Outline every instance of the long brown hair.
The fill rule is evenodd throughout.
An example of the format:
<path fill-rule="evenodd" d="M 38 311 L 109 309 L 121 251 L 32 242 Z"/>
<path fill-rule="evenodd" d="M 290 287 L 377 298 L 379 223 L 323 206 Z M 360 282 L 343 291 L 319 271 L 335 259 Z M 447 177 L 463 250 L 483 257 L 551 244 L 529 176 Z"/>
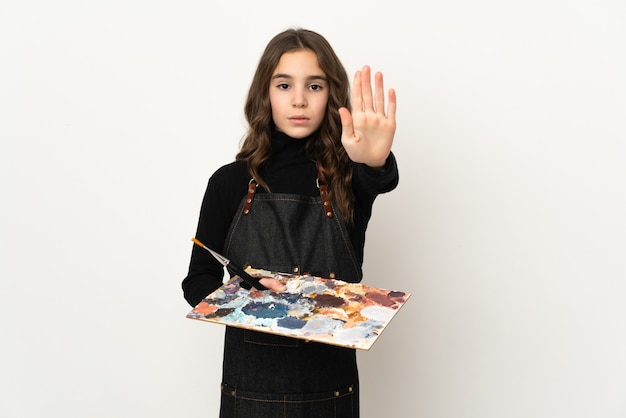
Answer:
<path fill-rule="evenodd" d="M 245 116 L 249 126 L 236 159 L 242 161 L 246 161 L 249 171 L 258 184 L 269 190 L 268 186 L 261 177 L 259 170 L 262 164 L 270 158 L 271 150 L 272 111 L 269 96 L 269 87 L 272 75 L 284 53 L 300 50 L 309 50 L 315 53 L 320 67 L 326 75 L 329 86 L 329 96 L 324 119 L 319 129 L 319 134 L 307 142 L 308 152 L 316 161 L 317 167 L 324 175 L 328 184 L 329 198 L 337 207 L 346 221 L 352 221 L 354 198 L 352 187 L 352 163 L 341 143 L 341 134 L 342 128 L 338 110 L 341 106 L 351 109 L 349 80 L 345 69 L 327 40 L 316 32 L 300 28 L 293 28 L 280 33 L 270 40 L 261 57 L 248 93 L 244 109 Z"/>

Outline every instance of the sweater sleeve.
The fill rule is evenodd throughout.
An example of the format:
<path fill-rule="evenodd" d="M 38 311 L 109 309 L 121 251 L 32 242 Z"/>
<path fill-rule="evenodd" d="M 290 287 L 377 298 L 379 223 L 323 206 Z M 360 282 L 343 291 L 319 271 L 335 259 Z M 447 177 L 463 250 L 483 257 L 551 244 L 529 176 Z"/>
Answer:
<path fill-rule="evenodd" d="M 188 273 L 182 283 L 184 297 L 191 306 L 195 306 L 205 297 L 221 285 L 224 274 L 223 266 L 214 259 L 209 252 L 192 243 L 191 256 Z M 195 237 L 206 246 L 217 251 L 222 251 L 224 241 L 219 230 L 220 222 L 216 222 L 216 214 L 219 214 L 219 209 L 216 204 L 218 192 L 214 183 L 210 180 L 203 198 Z"/>
<path fill-rule="evenodd" d="M 399 175 L 395 157 L 391 152 L 383 169 L 374 169 L 363 164 L 355 164 L 353 170 L 353 188 L 355 195 L 355 209 L 353 222 L 349 228 L 351 240 L 358 258 L 363 263 L 363 256 L 366 230 L 371 217 L 373 204 L 376 198 L 380 194 L 389 192 L 397 187 L 399 179 Z"/>
<path fill-rule="evenodd" d="M 228 230 L 240 201 L 246 190 L 246 172 L 239 167 L 229 165 L 218 170 L 210 178 L 203 198 L 195 237 L 206 246 L 222 254 Z M 215 260 L 209 252 L 192 243 L 191 258 L 187 275 L 182 282 L 184 297 L 191 306 L 195 306 L 205 297 L 222 285 L 224 274 L 224 267 Z"/>
<path fill-rule="evenodd" d="M 375 169 L 363 164 L 355 164 L 353 172 L 353 185 L 357 199 L 374 200 L 377 195 L 389 192 L 397 187 L 399 180 L 399 172 L 394 154 L 390 153 L 386 161 L 385 166 L 381 169 Z"/>

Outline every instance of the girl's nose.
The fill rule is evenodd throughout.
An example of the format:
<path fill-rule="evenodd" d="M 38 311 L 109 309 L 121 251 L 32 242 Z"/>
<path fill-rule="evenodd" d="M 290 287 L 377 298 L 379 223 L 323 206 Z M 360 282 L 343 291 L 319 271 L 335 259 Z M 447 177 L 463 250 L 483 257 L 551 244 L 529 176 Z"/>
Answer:
<path fill-rule="evenodd" d="M 292 106 L 296 108 L 301 108 L 306 106 L 306 100 L 304 94 L 301 92 L 294 92 L 294 94 L 292 100 Z"/>

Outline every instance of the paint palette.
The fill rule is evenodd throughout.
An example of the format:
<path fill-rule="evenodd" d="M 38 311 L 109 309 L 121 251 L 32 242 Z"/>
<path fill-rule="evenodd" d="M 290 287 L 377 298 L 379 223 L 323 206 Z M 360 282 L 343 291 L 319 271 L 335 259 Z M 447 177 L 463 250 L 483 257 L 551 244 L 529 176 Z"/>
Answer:
<path fill-rule="evenodd" d="M 287 290 L 283 292 L 247 290 L 241 286 L 241 279 L 236 276 L 201 301 L 192 311 L 187 314 L 188 318 L 323 343 L 365 350 L 369 350 L 386 326 L 410 297 L 410 293 L 377 288 L 357 283 L 350 283 L 308 275 L 292 275 L 247 267 L 246 272 L 257 278 L 269 277 L 277 279 L 285 284 Z"/>

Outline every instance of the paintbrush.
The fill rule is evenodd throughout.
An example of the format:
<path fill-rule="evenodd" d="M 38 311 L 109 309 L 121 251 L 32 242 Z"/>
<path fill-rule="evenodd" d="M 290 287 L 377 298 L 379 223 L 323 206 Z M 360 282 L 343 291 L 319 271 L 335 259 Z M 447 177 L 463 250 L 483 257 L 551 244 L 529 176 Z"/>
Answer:
<path fill-rule="evenodd" d="M 229 259 L 225 257 L 213 250 L 209 248 L 195 238 L 192 238 L 192 241 L 199 246 L 211 253 L 214 258 L 227 269 L 230 273 L 238 276 L 245 282 L 258 290 L 267 290 L 267 288 L 261 284 L 259 280 L 253 277 L 246 272 L 241 268 L 231 263 Z"/>

